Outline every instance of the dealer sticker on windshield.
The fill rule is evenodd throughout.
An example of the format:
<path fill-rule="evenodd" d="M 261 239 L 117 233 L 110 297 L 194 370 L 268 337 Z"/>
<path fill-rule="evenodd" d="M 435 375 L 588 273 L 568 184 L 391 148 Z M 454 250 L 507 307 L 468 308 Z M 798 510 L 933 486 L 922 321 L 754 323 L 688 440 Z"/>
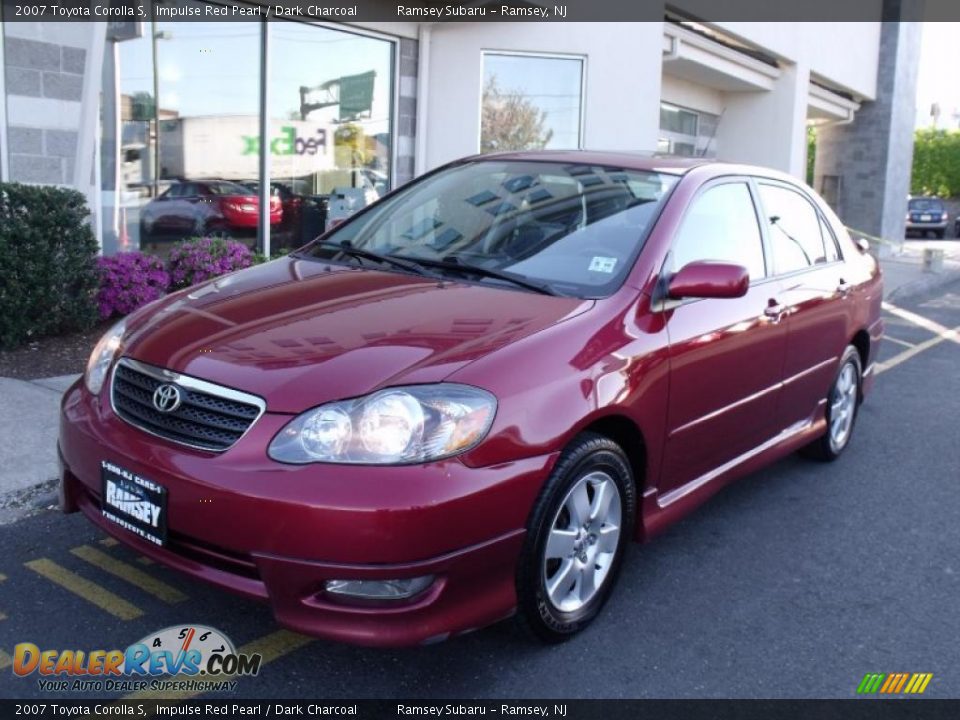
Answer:
<path fill-rule="evenodd" d="M 613 272 L 617 262 L 617 258 L 600 256 L 594 256 L 591 261 L 588 270 L 594 272 L 600 272 L 609 274 Z"/>
<path fill-rule="evenodd" d="M 102 513 L 105 518 L 157 545 L 163 545 L 166 540 L 167 530 L 166 514 L 167 496 L 165 488 L 149 480 L 107 461 L 101 461 L 102 489 Z"/>

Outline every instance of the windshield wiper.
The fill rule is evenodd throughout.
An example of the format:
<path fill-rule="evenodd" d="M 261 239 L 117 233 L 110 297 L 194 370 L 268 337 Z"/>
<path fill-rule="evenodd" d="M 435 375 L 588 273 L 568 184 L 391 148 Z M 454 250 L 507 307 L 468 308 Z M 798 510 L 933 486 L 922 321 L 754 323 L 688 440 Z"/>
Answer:
<path fill-rule="evenodd" d="M 417 258 L 416 262 L 429 267 L 466 275 L 471 274 L 501 280 L 526 289 L 542 294 L 554 296 L 561 294 L 548 284 L 536 281 L 518 273 L 503 271 L 465 263 L 453 256 L 449 256 L 441 260 L 437 260 L 426 258 Z"/>
<path fill-rule="evenodd" d="M 423 276 L 437 278 L 436 274 L 430 272 L 417 261 L 400 258 L 392 255 L 382 254 L 352 245 L 349 241 L 336 242 L 328 241 L 319 241 L 316 246 L 337 251 L 348 256 L 393 266 L 397 268 Z"/>

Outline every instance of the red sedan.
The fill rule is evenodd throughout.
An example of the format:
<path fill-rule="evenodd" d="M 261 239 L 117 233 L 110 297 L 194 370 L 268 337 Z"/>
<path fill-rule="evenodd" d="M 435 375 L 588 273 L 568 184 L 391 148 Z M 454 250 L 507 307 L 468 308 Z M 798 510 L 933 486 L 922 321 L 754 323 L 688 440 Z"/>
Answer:
<path fill-rule="evenodd" d="M 851 440 L 859 405 L 870 388 L 881 334 L 881 283 L 877 262 L 854 243 L 827 204 L 790 177 L 761 168 L 614 154 L 545 152 L 482 156 L 449 164 L 386 197 L 288 257 L 169 296 L 137 312 L 108 332 L 93 352 L 85 377 L 67 392 L 61 409 L 62 503 L 139 552 L 205 582 L 270 603 L 278 623 L 298 631 L 359 644 L 392 645 L 435 642 L 516 614 L 521 624 L 545 641 L 561 641 L 589 624 L 611 594 L 627 542 L 648 540 L 734 479 L 797 450 L 825 461 L 839 457 Z"/>

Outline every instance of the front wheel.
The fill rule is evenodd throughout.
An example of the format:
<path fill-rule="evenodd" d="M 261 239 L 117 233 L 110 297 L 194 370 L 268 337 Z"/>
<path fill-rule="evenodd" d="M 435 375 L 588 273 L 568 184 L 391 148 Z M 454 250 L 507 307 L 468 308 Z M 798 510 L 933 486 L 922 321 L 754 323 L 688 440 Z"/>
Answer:
<path fill-rule="evenodd" d="M 861 397 L 862 369 L 859 352 L 852 344 L 845 349 L 837 374 L 828 394 L 826 416 L 827 423 L 826 430 L 822 436 L 803 449 L 803 454 L 818 460 L 830 462 L 839 457 L 849 444 L 854 428 Z"/>
<path fill-rule="evenodd" d="M 527 535 L 517 571 L 518 620 L 523 628 L 545 642 L 556 643 L 567 639 L 587 626 L 598 614 L 608 598 L 616 581 L 626 546 L 632 536 L 636 502 L 636 492 L 629 463 L 621 448 L 606 437 L 587 433 L 576 438 L 559 459 L 531 513 Z"/>

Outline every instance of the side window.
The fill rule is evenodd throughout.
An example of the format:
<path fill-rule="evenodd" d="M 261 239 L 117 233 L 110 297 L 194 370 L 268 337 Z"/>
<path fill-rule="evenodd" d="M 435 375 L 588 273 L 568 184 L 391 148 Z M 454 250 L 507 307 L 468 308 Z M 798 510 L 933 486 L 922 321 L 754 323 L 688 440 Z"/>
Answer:
<path fill-rule="evenodd" d="M 696 198 L 688 209 L 671 250 L 669 269 L 674 272 L 693 261 L 710 260 L 738 264 L 747 268 L 751 280 L 764 277 L 765 271 L 762 241 L 753 201 L 747 184 L 743 182 L 733 182 L 711 187 Z"/>
<path fill-rule="evenodd" d="M 819 215 L 809 201 L 800 193 L 782 186 L 759 183 L 760 197 L 764 212 L 773 258 L 773 267 L 776 274 L 787 273 L 828 262 Z"/>
<path fill-rule="evenodd" d="M 181 197 L 188 198 L 194 197 L 198 195 L 198 186 L 194 183 L 186 183 L 181 186 Z"/>
<path fill-rule="evenodd" d="M 821 231 L 825 244 L 826 258 L 827 262 L 834 262 L 841 259 L 838 242 L 836 236 L 821 215 L 820 219 Z"/>
<path fill-rule="evenodd" d="M 171 185 L 167 192 L 163 195 L 168 199 L 175 199 L 179 198 L 183 196 L 183 184 L 178 182 L 177 184 Z"/>

